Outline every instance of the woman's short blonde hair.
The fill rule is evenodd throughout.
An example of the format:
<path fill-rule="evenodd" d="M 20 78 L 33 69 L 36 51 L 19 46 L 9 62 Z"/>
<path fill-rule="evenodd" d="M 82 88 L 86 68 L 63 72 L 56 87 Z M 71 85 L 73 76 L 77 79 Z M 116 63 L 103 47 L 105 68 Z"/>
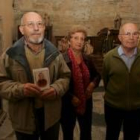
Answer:
<path fill-rule="evenodd" d="M 70 40 L 70 39 L 74 33 L 80 32 L 84 33 L 86 39 L 87 35 L 87 32 L 85 27 L 81 25 L 73 25 L 69 31 L 68 34 L 68 40 Z"/>

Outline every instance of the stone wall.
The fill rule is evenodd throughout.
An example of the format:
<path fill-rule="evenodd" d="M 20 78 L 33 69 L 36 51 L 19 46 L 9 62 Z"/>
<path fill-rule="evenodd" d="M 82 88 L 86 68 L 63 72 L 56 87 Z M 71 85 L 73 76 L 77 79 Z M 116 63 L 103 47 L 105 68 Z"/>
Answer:
<path fill-rule="evenodd" d="M 0 55 L 2 52 L 2 41 L 3 43 L 2 38 L 2 19 L 0 15 Z"/>
<path fill-rule="evenodd" d="M 14 1 L 10 0 L 0 0 L 0 53 L 1 55 L 2 51 L 11 46 L 13 39 L 13 35 L 14 29 L 13 31 L 14 20 L 14 16 L 12 4 L 13 4 L 12 2 Z"/>
<path fill-rule="evenodd" d="M 140 4 L 140 0 L 134 0 L 136 1 L 128 0 L 25 0 L 15 0 L 15 12 L 17 19 L 18 21 L 18 19 L 23 12 L 27 11 L 34 10 L 38 11 L 42 13 L 46 13 L 50 16 L 51 24 L 53 24 L 53 32 L 54 36 L 66 35 L 68 31 L 69 28 L 74 24 L 81 24 L 86 26 L 88 31 L 89 35 L 92 36 L 96 35 L 99 30 L 105 27 L 114 28 L 114 20 L 117 14 L 121 16 L 123 24 L 125 22 L 131 21 L 140 24 L 140 20 L 139 16 L 140 12 L 140 9 L 138 8 Z"/>
<path fill-rule="evenodd" d="M 131 21 L 137 23 L 140 27 L 140 20 L 139 16 L 140 14 L 140 10 L 139 6 L 140 4 L 140 0 L 134 0 L 136 1 L 128 0 L 0 0 L 0 18 L 1 18 L 0 35 L 1 40 L 0 46 L 0 51 L 1 51 L 6 48 L 11 46 L 12 42 L 12 41 L 17 39 L 17 26 L 19 25 L 21 16 L 24 12 L 29 11 L 37 11 L 45 15 L 45 14 L 49 16 L 50 20 L 49 24 L 53 25 L 53 36 L 63 36 L 67 35 L 67 33 L 70 27 L 75 24 L 81 24 L 86 26 L 88 31 L 88 35 L 91 36 L 96 36 L 99 31 L 103 28 L 107 27 L 110 28 L 114 28 L 114 20 L 117 14 L 118 15 L 122 18 L 122 23 Z"/>

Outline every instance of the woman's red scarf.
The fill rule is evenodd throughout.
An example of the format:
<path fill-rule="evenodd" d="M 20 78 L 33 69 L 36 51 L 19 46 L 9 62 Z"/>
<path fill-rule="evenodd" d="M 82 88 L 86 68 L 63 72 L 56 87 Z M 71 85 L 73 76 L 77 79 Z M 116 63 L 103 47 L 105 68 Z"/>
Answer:
<path fill-rule="evenodd" d="M 68 50 L 68 54 L 70 58 L 70 59 L 72 62 L 72 76 L 74 84 L 73 83 L 74 87 L 74 92 L 75 96 L 79 98 L 81 102 L 79 106 L 76 108 L 76 112 L 79 114 L 84 114 L 86 106 L 86 96 L 85 92 L 88 85 L 90 81 L 90 76 L 89 71 L 86 65 L 82 59 L 82 62 L 78 65 L 76 60 L 75 59 L 74 55 L 70 47 Z"/>

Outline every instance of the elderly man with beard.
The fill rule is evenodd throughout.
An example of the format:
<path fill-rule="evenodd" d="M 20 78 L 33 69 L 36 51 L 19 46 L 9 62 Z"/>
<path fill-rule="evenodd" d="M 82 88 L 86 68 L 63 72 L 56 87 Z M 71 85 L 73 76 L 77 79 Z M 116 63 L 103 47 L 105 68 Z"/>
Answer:
<path fill-rule="evenodd" d="M 9 112 L 13 128 L 14 128 L 17 140 L 40 140 L 56 140 L 58 139 L 59 129 L 59 123 L 61 107 L 61 98 L 68 89 L 70 75 L 70 71 L 65 62 L 62 56 L 53 44 L 44 38 L 45 25 L 43 19 L 39 13 L 33 12 L 26 12 L 21 19 L 20 31 L 23 35 L 13 46 L 4 52 L 0 59 L 0 92 L 0 96 L 8 100 L 9 102 Z M 33 77 L 33 69 L 46 68 L 44 67 L 49 67 L 50 81 L 50 88 L 43 91 L 42 92 L 39 86 L 34 84 Z"/>

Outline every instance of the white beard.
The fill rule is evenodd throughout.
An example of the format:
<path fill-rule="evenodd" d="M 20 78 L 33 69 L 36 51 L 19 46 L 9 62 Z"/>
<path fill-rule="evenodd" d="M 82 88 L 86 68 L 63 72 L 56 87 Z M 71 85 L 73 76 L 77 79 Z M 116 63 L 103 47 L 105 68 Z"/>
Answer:
<path fill-rule="evenodd" d="M 28 41 L 33 44 L 39 44 L 43 41 L 44 37 L 42 36 L 37 39 L 29 38 L 28 37 Z"/>

